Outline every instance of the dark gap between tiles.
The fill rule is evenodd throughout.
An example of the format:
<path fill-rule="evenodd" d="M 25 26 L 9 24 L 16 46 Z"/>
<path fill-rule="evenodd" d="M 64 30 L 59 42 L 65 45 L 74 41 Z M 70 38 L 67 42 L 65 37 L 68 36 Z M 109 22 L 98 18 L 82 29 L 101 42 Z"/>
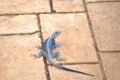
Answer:
<path fill-rule="evenodd" d="M 102 74 L 103 78 L 103 80 L 107 80 L 105 72 L 103 66 L 101 59 L 101 58 L 98 52 L 99 52 L 97 44 L 95 37 L 95 34 L 93 30 L 92 24 L 90 19 L 88 10 L 87 9 L 87 4 L 85 0 L 83 0 L 83 2 L 85 9 L 88 22 L 90 31 L 91 32 L 91 36 L 93 41 L 94 47 L 95 48 L 97 57 L 99 61 Z"/>
<path fill-rule="evenodd" d="M 76 13 L 87 13 L 84 11 L 76 11 L 74 12 L 54 12 L 56 13 L 47 12 L 35 13 L 21 13 L 17 14 L 19 13 L 6 14 L 0 14 L 0 16 L 13 16 L 17 15 L 15 16 L 20 15 L 31 15 L 44 14 L 63 14 Z"/>
<path fill-rule="evenodd" d="M 95 64 L 99 64 L 99 62 L 81 62 L 79 63 L 57 63 L 60 65 L 81 65 L 88 64 L 92 65 Z M 53 66 L 52 64 L 48 64 L 48 65 Z"/>
<path fill-rule="evenodd" d="M 49 0 L 50 7 L 51 13 L 56 13 L 56 12 L 53 8 L 53 1 L 51 0 Z"/>
<path fill-rule="evenodd" d="M 98 51 L 101 53 L 117 53 L 115 54 L 120 53 L 120 50 L 116 50 L 112 51 L 108 50 L 110 51 Z"/>
<path fill-rule="evenodd" d="M 33 31 L 35 32 L 25 33 L 14 33 L 4 34 L 0 34 L 0 36 L 7 36 L 20 35 L 30 35 L 35 34 L 40 32 L 38 31 Z"/>
<path fill-rule="evenodd" d="M 90 1 L 91 2 L 86 2 L 86 4 L 98 3 L 102 3 L 113 2 L 120 2 L 120 0 L 115 0 L 117 1 L 98 1 L 94 2 Z"/>
<path fill-rule="evenodd" d="M 50 80 L 50 76 L 48 66 L 46 57 L 43 56 L 43 60 L 45 65 L 46 79 L 49 80 Z M 44 39 L 43 38 L 41 26 L 39 14 L 35 15 L 37 16 L 38 25 L 40 34 L 41 44 L 43 43 Z"/>

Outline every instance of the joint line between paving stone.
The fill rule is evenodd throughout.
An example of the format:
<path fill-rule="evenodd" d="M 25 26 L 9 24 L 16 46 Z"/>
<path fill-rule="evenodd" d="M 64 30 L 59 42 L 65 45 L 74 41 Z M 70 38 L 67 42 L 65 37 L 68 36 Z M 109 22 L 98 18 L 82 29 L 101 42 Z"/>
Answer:
<path fill-rule="evenodd" d="M 73 12 L 55 12 L 51 14 L 64 14 L 75 13 L 73 14 L 80 13 L 87 13 L 84 11 L 77 11 Z"/>
<path fill-rule="evenodd" d="M 31 15 L 44 14 L 51 14 L 51 12 L 40 12 L 36 13 L 16 13 L 8 14 L 10 13 L 0 14 L 0 16 L 9 16 L 12 15 L 10 16 L 14 15 L 12 16 L 17 15 L 15 16 L 20 15 Z"/>
<path fill-rule="evenodd" d="M 98 51 L 101 53 L 120 53 L 120 50 L 116 50 L 114 51 Z"/>
<path fill-rule="evenodd" d="M 91 34 L 91 35 L 93 42 L 94 47 L 96 51 L 97 58 L 99 59 L 100 66 L 103 78 L 103 80 L 107 80 L 105 72 L 103 66 L 101 58 L 99 54 L 97 53 L 99 52 L 97 44 L 95 37 L 94 31 L 93 30 L 91 21 L 89 15 L 87 8 L 87 4 L 85 0 L 83 0 L 83 4 L 85 8 L 86 14 L 88 21 L 89 27 Z"/>
<path fill-rule="evenodd" d="M 0 34 L 0 36 L 8 36 L 21 35 L 30 35 L 35 34 L 40 32 L 38 31 L 33 31 L 35 32 L 27 33 L 14 33 L 4 34 Z"/>
<path fill-rule="evenodd" d="M 17 15 L 15 16 L 20 15 L 31 15 L 44 14 L 62 14 L 75 13 L 73 14 L 78 13 L 87 13 L 84 11 L 77 11 L 75 12 L 55 12 L 53 13 L 49 12 L 37 13 L 23 13 L 15 14 L 17 13 L 14 14 L 15 13 L 11 14 L 0 14 L 0 16 L 11 16 L 14 15 L 13 16 Z"/>
<path fill-rule="evenodd" d="M 94 2 L 90 1 L 91 2 L 86 2 L 86 4 L 98 3 L 102 3 L 113 2 L 120 2 L 120 0 L 116 1 L 98 1 Z"/>
<path fill-rule="evenodd" d="M 93 40 L 94 44 L 94 49 L 95 47 L 96 51 L 99 51 L 98 46 L 96 41 L 94 32 L 92 26 L 92 25 L 88 12 L 86 5 L 86 4 L 85 0 L 83 0 L 83 4 L 85 8 L 87 18 L 89 26 L 90 32 L 91 32 L 91 36 Z"/>
<path fill-rule="evenodd" d="M 53 8 L 53 1 L 51 0 L 49 0 L 50 7 L 51 13 L 55 13 L 56 12 Z"/>
<path fill-rule="evenodd" d="M 57 63 L 60 65 L 80 65 L 89 64 L 93 65 L 94 64 L 99 64 L 99 62 L 81 62 L 79 63 Z M 54 65 L 50 64 L 48 65 L 52 66 Z"/>
<path fill-rule="evenodd" d="M 42 30 L 40 21 L 40 17 L 38 16 L 41 14 L 37 14 L 36 16 L 37 16 L 38 25 L 40 34 L 41 44 L 42 44 L 44 40 L 43 39 Z M 47 60 L 43 55 L 43 60 L 45 65 L 46 77 L 47 80 L 50 80 L 50 76 L 48 68 Z"/>

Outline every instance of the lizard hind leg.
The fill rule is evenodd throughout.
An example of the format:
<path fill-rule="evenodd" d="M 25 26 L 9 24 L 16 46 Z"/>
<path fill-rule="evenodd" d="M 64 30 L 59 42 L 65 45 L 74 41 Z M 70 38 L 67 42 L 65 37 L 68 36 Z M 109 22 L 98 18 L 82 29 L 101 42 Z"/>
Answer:
<path fill-rule="evenodd" d="M 52 55 L 53 59 L 54 57 L 59 61 L 63 61 L 65 59 L 61 58 L 60 59 L 60 55 L 59 52 L 53 52 Z"/>

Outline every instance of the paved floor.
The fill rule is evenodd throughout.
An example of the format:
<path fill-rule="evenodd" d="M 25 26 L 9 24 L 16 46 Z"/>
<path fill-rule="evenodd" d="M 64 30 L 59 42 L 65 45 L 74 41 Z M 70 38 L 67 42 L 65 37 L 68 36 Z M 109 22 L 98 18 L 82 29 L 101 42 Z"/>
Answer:
<path fill-rule="evenodd" d="M 0 80 L 119 80 L 120 70 L 120 9 L 120 0 L 21 0 L 0 0 Z M 56 29 L 62 30 L 62 34 L 58 37 L 56 41 L 57 41 L 60 47 L 54 50 L 60 52 L 62 58 L 65 58 L 65 61 L 59 62 L 55 60 L 58 63 L 69 68 L 75 69 L 81 71 L 95 75 L 95 77 L 92 77 L 80 74 L 73 73 L 61 70 L 56 68 L 48 63 L 45 58 L 42 57 L 38 59 L 34 59 L 30 54 L 35 54 L 39 52 L 39 49 L 36 48 L 36 46 L 40 45 L 43 41 L 45 39 Z"/>

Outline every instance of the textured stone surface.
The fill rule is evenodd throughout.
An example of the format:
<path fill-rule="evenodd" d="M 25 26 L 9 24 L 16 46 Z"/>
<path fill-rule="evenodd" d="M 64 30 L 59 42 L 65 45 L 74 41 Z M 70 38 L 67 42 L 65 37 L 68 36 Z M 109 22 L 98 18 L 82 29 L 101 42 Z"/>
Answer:
<path fill-rule="evenodd" d="M 32 54 L 38 53 L 39 51 L 36 47 L 39 43 L 40 45 L 40 41 L 37 34 L 33 34 L 35 35 L 23 35 L 19 36 L 21 35 L 9 36 L 0 36 L 0 80 L 46 80 L 45 77 L 44 65 L 43 60 L 42 58 L 38 59 L 34 59 L 33 56 L 29 56 Z"/>
<path fill-rule="evenodd" d="M 19 0 L 0 0 L 0 12 L 1 10 L 0 14 L 9 14 L 24 13 L 31 13 L 46 12 L 50 12 L 49 1 L 50 0 L 21 0 L 23 1 Z"/>
<path fill-rule="evenodd" d="M 0 16 L 0 34 L 4 34 L 15 33 L 19 34 L 17 33 L 28 33 L 33 32 L 38 30 L 37 21 L 36 16 L 34 15 L 17 15 L 15 16 Z"/>
<path fill-rule="evenodd" d="M 95 50 L 93 46 L 93 44 L 87 22 L 86 15 L 82 13 L 78 14 L 53 14 L 55 15 L 51 14 L 47 14 L 43 15 L 45 14 L 40 15 L 41 21 L 42 31 L 44 39 L 46 39 L 53 31 L 57 29 L 61 30 L 62 33 L 61 34 L 57 39 L 56 41 L 57 41 L 60 47 L 55 50 L 58 51 L 61 53 L 61 57 L 67 59 L 64 61 L 68 63 L 85 62 L 94 62 L 98 61 L 96 55 Z"/>
<path fill-rule="evenodd" d="M 86 0 L 86 2 L 92 2 L 103 1 L 120 1 L 118 0 Z"/>
<path fill-rule="evenodd" d="M 99 65 L 98 64 L 90 65 L 85 64 L 81 65 L 68 65 L 64 67 L 66 67 L 81 71 L 91 74 L 95 75 L 95 77 L 85 75 L 81 74 L 75 73 L 70 72 L 58 69 L 52 66 L 49 67 L 50 72 L 51 80 L 60 80 L 62 77 L 62 80 L 103 80 L 102 77 L 102 76 Z"/>
<path fill-rule="evenodd" d="M 102 54 L 101 55 L 102 61 L 104 68 L 107 78 L 107 80 L 119 80 L 120 76 L 120 53 L 104 53 Z"/>
<path fill-rule="evenodd" d="M 120 26 L 119 28 L 120 22 L 120 12 L 119 10 L 120 6 L 120 2 L 109 2 L 105 3 L 100 3 L 92 4 L 88 4 L 88 8 L 87 6 L 89 13 L 92 24 L 95 34 L 95 37 L 97 41 L 98 47 L 100 50 L 105 51 L 109 50 L 112 51 L 116 50 L 120 50 Z"/>
<path fill-rule="evenodd" d="M 57 12 L 70 12 L 83 11 L 85 10 L 83 4 L 82 0 L 53 0 L 53 9 Z"/>

